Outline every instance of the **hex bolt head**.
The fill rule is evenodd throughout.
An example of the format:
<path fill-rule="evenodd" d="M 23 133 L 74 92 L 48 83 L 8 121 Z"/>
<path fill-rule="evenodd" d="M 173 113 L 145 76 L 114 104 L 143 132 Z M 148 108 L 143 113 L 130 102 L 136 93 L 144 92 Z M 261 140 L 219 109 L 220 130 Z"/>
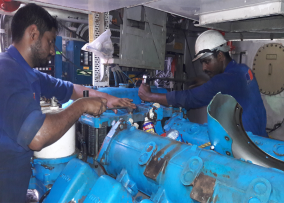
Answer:
<path fill-rule="evenodd" d="M 226 151 L 226 155 L 231 156 L 231 153 L 228 151 Z"/>
<path fill-rule="evenodd" d="M 226 141 L 229 141 L 231 139 L 227 136 L 225 136 Z"/>

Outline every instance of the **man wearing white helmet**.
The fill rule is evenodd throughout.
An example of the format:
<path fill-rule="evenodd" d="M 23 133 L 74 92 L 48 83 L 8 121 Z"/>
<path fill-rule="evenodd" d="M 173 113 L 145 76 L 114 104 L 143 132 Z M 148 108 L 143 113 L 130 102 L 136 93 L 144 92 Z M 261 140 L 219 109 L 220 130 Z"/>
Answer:
<path fill-rule="evenodd" d="M 219 92 L 233 96 L 242 107 L 243 109 L 242 119 L 245 130 L 251 132 L 256 135 L 268 137 L 265 129 L 266 127 L 266 112 L 259 90 L 257 82 L 251 70 L 245 65 L 236 63 L 230 56 L 228 52 L 230 48 L 226 43 L 227 42 L 219 32 L 214 30 L 209 30 L 202 33 L 197 39 L 195 47 L 196 54 L 193 60 L 194 61 L 199 59 L 202 64 L 203 71 L 208 74 L 211 79 L 207 82 L 200 86 L 190 90 L 168 92 L 167 94 L 162 94 L 152 93 L 149 86 L 141 85 L 139 89 L 139 95 L 142 100 L 152 102 L 157 102 L 166 106 L 171 105 L 175 107 L 183 107 L 187 109 L 198 108 L 208 105 L 214 96 Z"/>

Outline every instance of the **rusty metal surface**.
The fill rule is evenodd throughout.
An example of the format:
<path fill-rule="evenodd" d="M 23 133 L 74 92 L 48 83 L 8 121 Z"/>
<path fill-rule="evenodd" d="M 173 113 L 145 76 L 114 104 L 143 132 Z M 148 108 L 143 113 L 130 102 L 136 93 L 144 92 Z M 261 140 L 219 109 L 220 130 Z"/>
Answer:
<path fill-rule="evenodd" d="M 204 203 L 209 202 L 209 201 L 213 194 L 215 185 L 216 179 L 206 175 L 203 174 L 205 173 L 200 173 L 198 177 L 194 180 L 193 187 L 193 188 L 190 195 L 191 198 L 199 202 Z"/>
<path fill-rule="evenodd" d="M 153 156 L 151 160 L 146 167 L 144 173 L 145 176 L 154 180 L 156 180 L 157 177 L 162 170 L 164 174 L 165 172 L 168 161 L 174 156 L 176 152 L 180 149 L 181 145 L 180 143 L 171 143 L 167 145 L 159 151 L 157 152 L 155 156 Z"/>

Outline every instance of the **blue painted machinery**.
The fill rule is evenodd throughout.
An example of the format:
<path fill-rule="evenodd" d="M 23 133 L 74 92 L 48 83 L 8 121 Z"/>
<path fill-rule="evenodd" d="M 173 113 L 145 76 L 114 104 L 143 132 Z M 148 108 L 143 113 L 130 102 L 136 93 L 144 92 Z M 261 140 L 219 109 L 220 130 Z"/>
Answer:
<path fill-rule="evenodd" d="M 137 105 L 137 110 L 130 114 L 122 109 L 116 115 L 112 112 L 106 112 L 100 117 L 85 115 L 80 118 L 80 130 L 77 135 L 81 140 L 78 153 L 71 157 L 59 161 L 53 160 L 42 160 L 34 159 L 34 176 L 31 180 L 29 187 L 39 189 L 41 194 L 48 192 L 43 202 L 139 202 L 143 203 L 154 202 L 247 202 L 251 203 L 262 202 L 284 202 L 284 196 L 282 184 L 284 180 L 283 166 L 284 142 L 260 137 L 244 131 L 241 122 L 241 108 L 231 96 L 217 95 L 208 108 L 208 124 L 201 125 L 192 123 L 186 119 L 184 110 L 170 107 L 156 106 L 150 103 L 142 103 L 138 98 L 137 89 L 126 89 Z M 142 123 L 146 117 L 152 113 L 156 134 L 148 133 L 138 129 L 135 123 Z M 119 97 L 128 97 L 124 88 L 105 88 L 104 91 Z M 182 137 L 182 142 L 161 136 L 174 130 Z M 163 89 L 153 91 L 164 91 Z"/>

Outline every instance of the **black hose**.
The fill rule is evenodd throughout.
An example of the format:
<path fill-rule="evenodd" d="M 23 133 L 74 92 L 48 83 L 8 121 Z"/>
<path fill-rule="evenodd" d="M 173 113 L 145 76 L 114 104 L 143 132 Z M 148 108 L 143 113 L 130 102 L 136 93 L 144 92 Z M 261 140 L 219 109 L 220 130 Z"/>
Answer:
<path fill-rule="evenodd" d="M 47 197 L 51 190 L 52 189 L 49 190 L 40 198 L 39 203 L 42 203 L 46 197 Z"/>

